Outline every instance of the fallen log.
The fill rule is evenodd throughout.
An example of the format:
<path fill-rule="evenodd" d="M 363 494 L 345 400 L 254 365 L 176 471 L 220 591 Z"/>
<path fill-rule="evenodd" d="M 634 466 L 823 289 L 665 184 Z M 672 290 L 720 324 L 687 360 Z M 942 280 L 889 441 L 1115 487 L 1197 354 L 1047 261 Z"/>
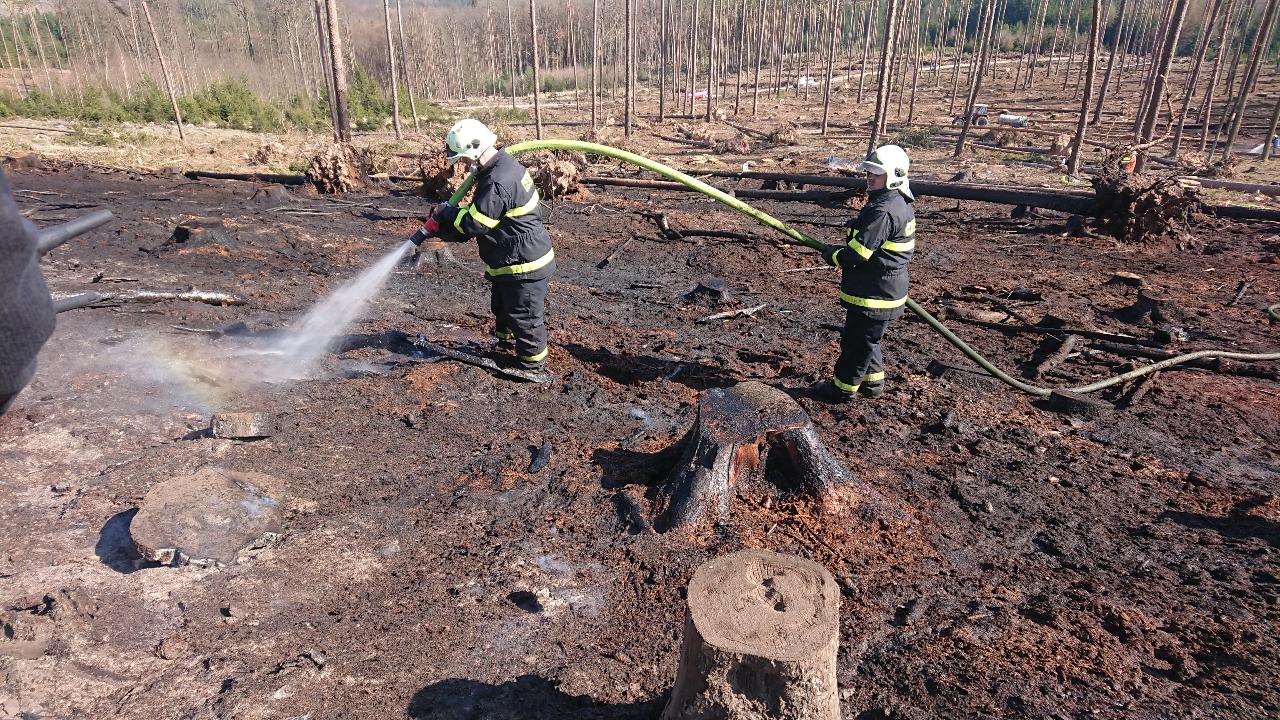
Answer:
<path fill-rule="evenodd" d="M 1079 340 L 1079 335 L 1068 335 L 1055 350 L 1033 368 L 1031 374 L 1031 379 L 1038 379 L 1051 370 L 1065 361 L 1076 346 Z"/>
<path fill-rule="evenodd" d="M 184 291 L 171 291 L 139 290 L 115 292 L 89 292 L 54 298 L 55 313 L 107 303 L 139 302 L 149 303 L 173 300 L 195 302 L 221 306 L 233 306 L 246 305 L 248 301 L 244 296 L 238 293 L 203 291 L 192 289 Z"/>
<path fill-rule="evenodd" d="M 841 716 L 835 664 L 839 643 L 840 590 L 831 573 L 814 561 L 753 548 L 712 559 L 698 568 L 686 589 L 687 607 L 680 663 L 671 695 L 661 720 L 691 720 L 705 718 L 733 718 L 737 720 L 836 720 Z"/>
<path fill-rule="evenodd" d="M 230 180 L 272 183 L 284 185 L 303 185 L 308 181 L 305 175 L 259 173 L 238 173 L 194 170 L 184 172 L 185 176 L 191 179 L 211 179 Z"/>

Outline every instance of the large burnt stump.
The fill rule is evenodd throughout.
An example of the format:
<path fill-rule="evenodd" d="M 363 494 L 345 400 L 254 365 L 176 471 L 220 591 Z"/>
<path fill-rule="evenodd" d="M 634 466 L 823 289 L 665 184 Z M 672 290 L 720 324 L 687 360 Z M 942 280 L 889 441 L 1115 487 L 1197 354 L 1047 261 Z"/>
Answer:
<path fill-rule="evenodd" d="M 707 718 L 732 718 L 736 720 L 834 720 L 839 717 L 836 665 L 840 592 L 831 574 L 819 564 L 801 558 L 762 550 L 745 550 L 711 560 L 698 568 L 689 584 L 683 646 L 676 681 L 661 720 L 688 720 Z"/>
<path fill-rule="evenodd" d="M 830 453 L 818 436 L 811 419 L 798 403 L 781 391 L 753 380 L 730 388 L 715 388 L 701 392 L 696 422 L 683 440 L 683 456 L 670 474 L 659 498 L 659 507 L 663 509 L 658 525 L 663 531 L 692 526 L 705 519 L 714 520 L 728 519 L 735 490 L 745 482 L 763 482 L 767 475 L 783 480 L 791 489 L 822 498 L 841 485 L 855 488 L 855 494 L 875 505 L 883 505 L 874 490 L 856 481 L 844 465 Z M 777 463 L 773 473 L 765 473 L 770 463 Z"/>

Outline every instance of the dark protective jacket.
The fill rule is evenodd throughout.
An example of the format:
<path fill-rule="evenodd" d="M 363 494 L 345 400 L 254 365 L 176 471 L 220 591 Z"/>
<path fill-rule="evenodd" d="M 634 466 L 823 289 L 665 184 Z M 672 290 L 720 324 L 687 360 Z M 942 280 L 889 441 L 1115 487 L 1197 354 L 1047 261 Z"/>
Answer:
<path fill-rule="evenodd" d="M 37 248 L 38 232 L 20 213 L 12 197 L 7 179 L 0 172 L 0 412 L 7 397 L 20 391 L 31 378 L 37 353 L 53 331 L 55 323 L 53 304 L 41 273 Z"/>
<path fill-rule="evenodd" d="M 436 216 L 446 240 L 463 241 L 471 237 L 477 238 L 479 254 L 486 267 L 486 276 L 493 282 L 546 279 L 555 272 L 555 259 L 550 237 L 543 223 L 539 194 L 527 169 L 504 150 L 499 150 L 495 156 L 478 170 L 473 202 L 465 208 L 444 207 Z"/>
<path fill-rule="evenodd" d="M 840 295 L 841 303 L 852 310 L 861 312 L 872 318 L 885 320 L 898 318 L 903 314 L 909 283 L 908 265 L 914 253 L 916 224 L 911 201 L 897 190 L 884 189 L 873 193 L 859 215 L 847 224 L 847 242 L 842 245 L 828 245 L 824 257 L 828 263 L 842 269 Z"/>

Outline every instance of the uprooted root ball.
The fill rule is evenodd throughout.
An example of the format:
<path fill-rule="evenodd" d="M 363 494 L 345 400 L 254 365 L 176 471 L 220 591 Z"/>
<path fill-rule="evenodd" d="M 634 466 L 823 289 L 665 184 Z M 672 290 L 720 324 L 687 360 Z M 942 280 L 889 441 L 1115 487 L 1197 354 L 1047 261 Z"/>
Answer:
<path fill-rule="evenodd" d="M 752 153 L 752 147 L 750 143 L 744 135 L 739 134 L 734 137 L 727 140 L 717 142 L 715 146 L 715 152 L 719 154 L 743 155 Z"/>
<path fill-rule="evenodd" d="M 248 158 L 250 163 L 256 165 L 270 165 L 285 159 L 288 157 L 288 150 L 280 143 L 273 141 L 269 141 L 260 145 Z"/>
<path fill-rule="evenodd" d="M 1097 197 L 1097 216 L 1105 228 L 1122 241 L 1137 243 L 1180 242 L 1188 238 L 1191 218 L 1202 209 L 1202 203 L 1193 189 L 1183 187 L 1173 178 L 1129 173 L 1122 170 L 1115 161 L 1104 162 L 1103 172 L 1093 177 L 1092 181 Z"/>
<path fill-rule="evenodd" d="M 1022 137 L 1020 133 L 1014 130 L 996 129 L 991 129 L 983 135 L 981 139 L 985 142 L 996 145 L 1000 147 L 1009 147 L 1018 145 L 1022 142 Z"/>
<path fill-rule="evenodd" d="M 679 123 L 674 126 L 674 130 L 682 137 L 691 140 L 702 143 L 710 143 L 714 142 L 714 134 L 708 125 L 698 125 L 683 123 Z"/>
<path fill-rule="evenodd" d="M 798 143 L 800 139 L 799 128 L 795 123 L 787 122 L 779 125 L 770 133 L 768 138 L 771 142 L 784 145 L 790 145 Z"/>
<path fill-rule="evenodd" d="M 307 179 L 322 193 L 336 193 L 351 192 L 362 189 L 369 184 L 370 153 L 366 150 L 357 148 L 349 144 L 336 144 L 330 146 L 313 157 L 305 174 Z"/>
<path fill-rule="evenodd" d="M 468 174 L 461 164 L 448 165 L 445 152 L 437 147 L 423 148 L 419 161 L 419 167 L 423 181 L 423 196 L 429 199 L 440 200 L 448 200 L 465 180 Z"/>
<path fill-rule="evenodd" d="M 522 158 L 528 168 L 540 194 L 547 199 L 571 194 L 579 190 L 579 180 L 589 165 L 585 156 L 579 152 L 563 150 L 552 150 L 533 153 Z"/>

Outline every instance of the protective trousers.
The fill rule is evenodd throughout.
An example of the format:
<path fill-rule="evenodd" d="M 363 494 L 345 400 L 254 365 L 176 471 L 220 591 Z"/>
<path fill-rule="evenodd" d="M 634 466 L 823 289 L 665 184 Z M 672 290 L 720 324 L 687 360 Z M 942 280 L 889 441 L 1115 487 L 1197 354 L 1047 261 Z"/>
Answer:
<path fill-rule="evenodd" d="M 540 280 L 491 282 L 491 308 L 496 321 L 495 334 L 499 339 L 514 342 L 516 354 L 522 365 L 540 366 L 548 355 L 547 334 L 544 322 L 545 306 L 549 277 Z"/>
<path fill-rule="evenodd" d="M 836 363 L 834 373 L 834 384 L 842 391 L 849 393 L 857 392 L 861 386 L 875 386 L 883 383 L 885 376 L 881 342 L 891 320 L 875 319 L 858 310 L 848 309 L 845 324 L 841 334 L 841 353 Z"/>

